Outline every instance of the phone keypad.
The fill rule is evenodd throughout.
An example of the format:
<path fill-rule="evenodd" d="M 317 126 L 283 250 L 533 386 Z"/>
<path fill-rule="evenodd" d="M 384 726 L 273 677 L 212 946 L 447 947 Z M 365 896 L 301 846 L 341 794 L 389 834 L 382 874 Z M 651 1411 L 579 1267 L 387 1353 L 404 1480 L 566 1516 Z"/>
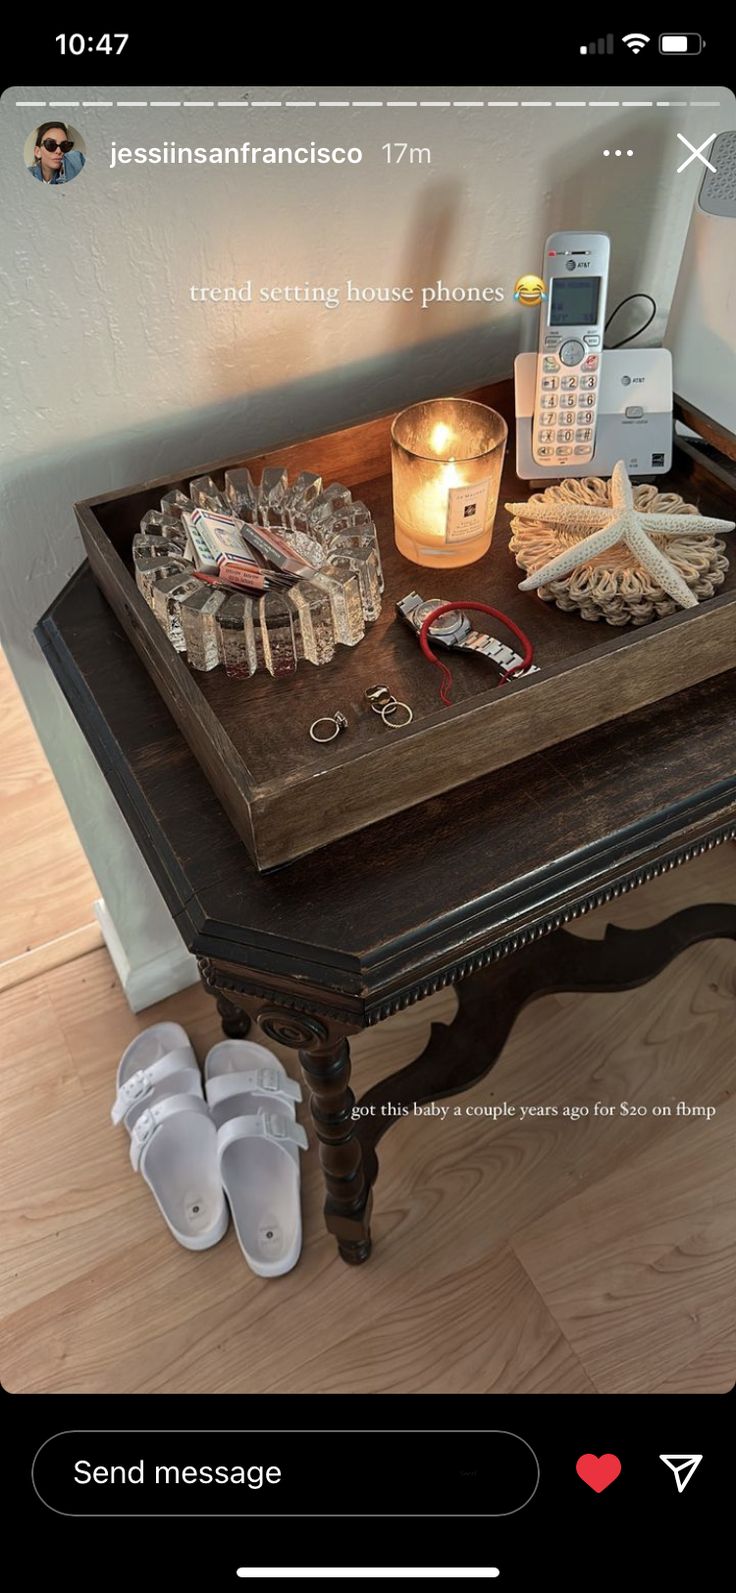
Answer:
<path fill-rule="evenodd" d="M 583 334 L 582 340 L 549 331 L 544 337 L 538 382 L 537 414 L 534 429 L 534 455 L 537 460 L 549 464 L 556 461 L 561 465 L 574 458 L 576 462 L 591 458 L 594 450 L 595 414 L 597 408 L 599 355 L 590 351 L 600 347 L 600 334 L 592 332 Z"/>

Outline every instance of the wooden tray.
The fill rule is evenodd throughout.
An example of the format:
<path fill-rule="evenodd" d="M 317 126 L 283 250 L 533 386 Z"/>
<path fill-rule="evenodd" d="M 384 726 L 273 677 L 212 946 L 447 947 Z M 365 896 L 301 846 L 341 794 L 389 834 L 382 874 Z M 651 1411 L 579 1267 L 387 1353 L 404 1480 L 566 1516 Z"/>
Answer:
<path fill-rule="evenodd" d="M 253 456 L 193 466 L 182 476 L 147 483 L 75 505 L 92 571 L 259 869 L 270 869 L 388 816 L 736 665 L 736 555 L 720 594 L 699 606 L 639 628 L 586 623 L 516 589 L 521 575 L 508 551 L 508 515 L 500 508 L 490 555 L 463 571 L 435 573 L 406 562 L 394 549 L 391 499 L 389 417 Z M 383 613 L 355 649 L 339 647 L 331 664 L 317 668 L 305 662 L 295 676 L 277 682 L 265 674 L 237 683 L 220 671 L 197 673 L 173 649 L 135 586 L 129 548 L 142 516 L 170 488 L 244 462 L 258 479 L 262 466 L 279 462 L 293 475 L 305 467 L 342 482 L 370 506 L 378 527 L 386 580 Z M 497 689 L 495 670 L 480 660 L 453 658 L 454 706 L 442 709 L 438 695 L 439 673 L 424 660 L 408 627 L 395 614 L 395 602 L 413 588 L 427 598 L 484 600 L 512 616 L 533 637 L 540 673 Z M 734 492 L 697 457 L 678 447 L 667 484 L 705 512 L 734 519 Z M 364 700 L 365 687 L 380 682 L 414 708 L 414 723 L 402 731 L 389 731 Z M 349 730 L 333 743 L 319 748 L 307 734 L 312 720 L 340 709 L 349 717 Z M 512 385 L 506 382 L 471 394 L 503 412 L 513 426 Z M 514 474 L 511 434 L 500 501 L 527 496 Z M 430 806 L 415 815 L 433 845 Z"/>

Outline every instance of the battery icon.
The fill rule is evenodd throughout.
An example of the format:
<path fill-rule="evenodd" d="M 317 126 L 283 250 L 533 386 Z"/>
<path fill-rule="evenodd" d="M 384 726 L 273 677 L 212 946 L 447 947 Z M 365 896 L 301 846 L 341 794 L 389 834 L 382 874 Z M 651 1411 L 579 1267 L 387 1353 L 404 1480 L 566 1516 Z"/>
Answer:
<path fill-rule="evenodd" d="M 665 55 L 695 55 L 700 54 L 705 44 L 700 33 L 664 33 L 659 36 L 659 52 Z"/>

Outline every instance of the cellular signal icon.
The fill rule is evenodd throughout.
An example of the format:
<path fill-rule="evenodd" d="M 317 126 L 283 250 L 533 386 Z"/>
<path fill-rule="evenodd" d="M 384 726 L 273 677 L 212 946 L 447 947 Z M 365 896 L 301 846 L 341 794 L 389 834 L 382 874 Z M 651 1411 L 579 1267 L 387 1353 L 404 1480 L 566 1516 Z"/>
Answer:
<path fill-rule="evenodd" d="M 586 45 L 580 46 L 580 55 L 593 55 L 614 54 L 614 35 L 610 33 L 603 37 Z"/>
<path fill-rule="evenodd" d="M 622 42 L 635 54 L 640 53 L 643 48 L 650 42 L 650 38 L 642 33 L 631 33 L 622 37 Z"/>

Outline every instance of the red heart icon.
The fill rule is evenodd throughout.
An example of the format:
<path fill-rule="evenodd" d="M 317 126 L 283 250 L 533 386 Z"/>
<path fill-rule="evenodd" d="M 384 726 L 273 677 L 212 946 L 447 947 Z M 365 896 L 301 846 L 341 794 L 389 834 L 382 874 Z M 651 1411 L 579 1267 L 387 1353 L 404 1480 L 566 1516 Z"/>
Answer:
<path fill-rule="evenodd" d="M 588 1453 L 581 1456 L 576 1463 L 576 1471 L 582 1480 L 597 1493 L 604 1491 L 621 1473 L 621 1464 L 618 1458 L 609 1452 L 599 1457 Z"/>

